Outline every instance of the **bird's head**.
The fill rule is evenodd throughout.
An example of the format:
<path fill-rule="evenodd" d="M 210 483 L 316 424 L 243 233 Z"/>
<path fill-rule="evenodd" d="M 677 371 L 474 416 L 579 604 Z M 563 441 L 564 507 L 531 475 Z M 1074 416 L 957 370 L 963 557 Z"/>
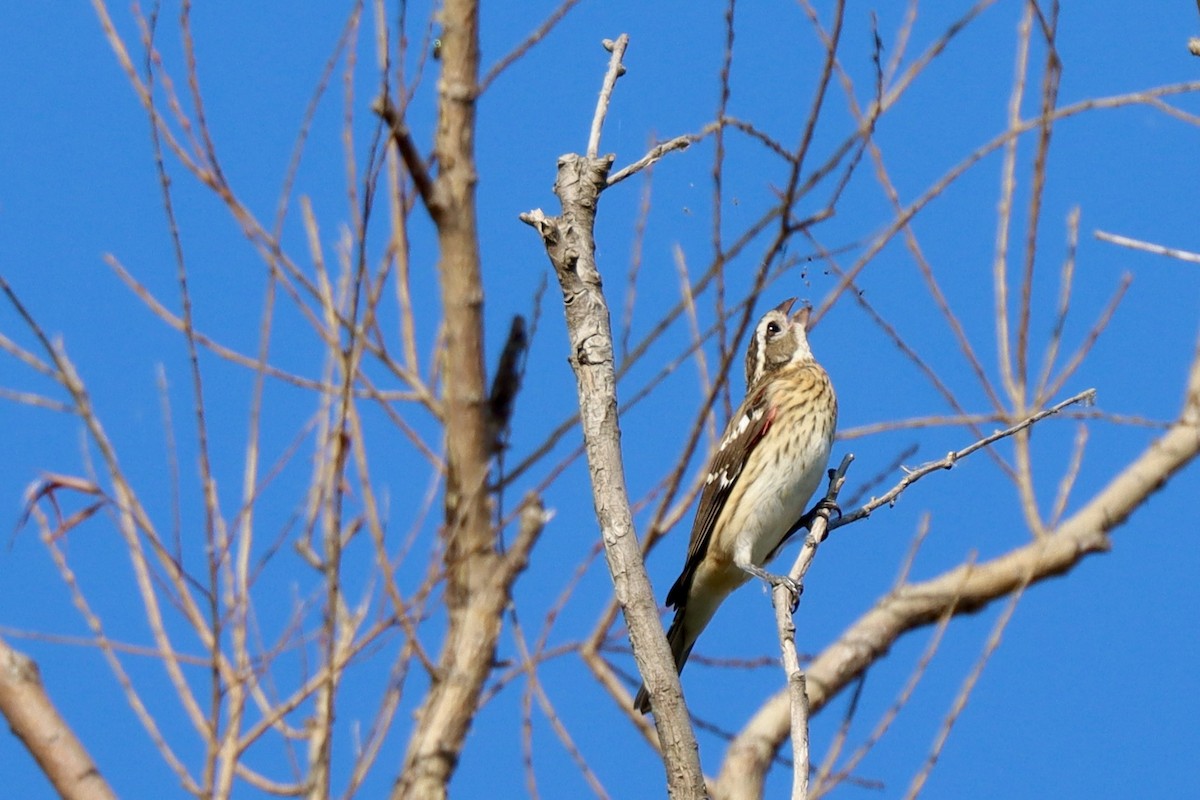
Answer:
<path fill-rule="evenodd" d="M 806 302 L 795 314 L 789 315 L 796 298 L 789 298 L 765 314 L 756 325 L 747 351 L 745 367 L 747 391 L 765 377 L 787 365 L 812 361 L 813 357 L 807 339 L 807 328 L 811 307 Z"/>

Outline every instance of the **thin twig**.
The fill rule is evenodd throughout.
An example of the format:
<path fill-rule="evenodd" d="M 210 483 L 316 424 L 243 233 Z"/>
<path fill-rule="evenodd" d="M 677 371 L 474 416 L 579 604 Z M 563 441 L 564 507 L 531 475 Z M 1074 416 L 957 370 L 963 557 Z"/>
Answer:
<path fill-rule="evenodd" d="M 921 655 L 894 702 L 881 716 L 865 741 L 853 752 L 839 771 L 823 781 L 818 775 L 818 789 L 824 792 L 831 790 L 851 776 L 861 762 L 888 731 L 902 709 L 907 705 L 916 689 L 925 675 L 936 654 L 954 616 L 955 606 L 950 603 L 935 627 Z"/>
<path fill-rule="evenodd" d="M 1010 601 L 995 624 L 983 651 L 969 675 L 964 680 L 948 714 L 943 721 L 927 759 L 918 773 L 914 778 L 905 796 L 906 800 L 914 800 L 919 794 L 934 767 L 955 723 L 965 708 L 969 698 L 991 656 L 999 646 L 1004 631 L 1012 617 L 1028 583 L 1012 592 Z"/>
<path fill-rule="evenodd" d="M 621 325 L 619 363 L 622 364 L 628 360 L 629 350 L 629 340 L 632 329 L 635 305 L 638 289 L 638 281 L 643 261 L 643 254 L 646 232 L 650 214 L 653 183 L 653 170 L 647 169 L 644 175 L 638 213 L 633 228 L 629 271 L 626 280 L 626 293 Z"/>
<path fill-rule="evenodd" d="M 580 0 L 565 0 L 562 4 L 556 9 L 532 32 L 524 40 L 492 66 L 481 80 L 479 84 L 478 92 L 481 96 L 496 78 L 506 69 L 522 57 L 531 49 L 544 39 L 557 24 L 577 5 Z"/>
<path fill-rule="evenodd" d="M 626 72 L 623 62 L 623 56 L 629 41 L 628 34 L 622 34 L 615 40 L 602 40 L 603 47 L 611 53 L 609 64 L 598 100 L 590 131 L 586 153 L 588 159 L 598 158 L 602 129 L 617 79 Z"/>
<path fill-rule="evenodd" d="M 1083 457 L 1088 439 L 1088 427 L 1082 423 L 1078 426 L 1070 462 L 1060 481 L 1054 505 L 1052 509 L 1048 524 L 1053 529 L 1059 525 L 1064 514 L 1070 495 L 1081 469 Z"/>
<path fill-rule="evenodd" d="M 691 283 L 688 273 L 686 257 L 681 246 L 676 244 L 673 249 L 673 253 L 680 279 L 681 293 L 686 304 L 689 330 L 694 348 L 696 365 L 701 392 L 706 394 L 712 390 L 712 384 L 704 351 L 701 345 L 701 333 L 695 305 L 695 298 L 691 292 Z M 716 441 L 715 421 L 711 412 L 706 415 L 709 429 L 710 440 Z"/>
<path fill-rule="evenodd" d="M 807 800 L 810 766 L 808 724 L 809 709 L 805 675 L 801 667 L 796 649 L 793 599 L 799 601 L 786 584 L 780 583 L 773 588 L 772 597 L 789 695 L 791 700 L 793 763 L 793 800 Z M 803 580 L 814 559 L 818 546 L 828 533 L 830 510 L 836 506 L 836 499 L 845 481 L 845 475 L 853 459 L 853 455 L 847 454 L 837 469 L 829 470 L 829 487 L 823 503 L 818 505 L 803 547 L 788 574 L 795 585 L 802 585 Z"/>
<path fill-rule="evenodd" d="M 1200 264 L 1200 253 L 1182 250 L 1106 232 L 1101 230 L 1096 230 L 1093 235 L 1099 240 L 1125 247 L 1168 257 L 1186 262 Z"/>
<path fill-rule="evenodd" d="M 723 260 L 722 223 L 725 152 L 725 129 L 724 122 L 731 94 L 730 78 L 734 51 L 736 0 L 727 0 L 724 17 L 725 31 L 725 44 L 719 78 L 719 94 L 713 150 L 711 228 L 713 263 L 719 263 Z M 713 302 L 715 315 L 718 321 L 717 351 L 722 357 L 737 344 L 728 341 L 728 331 L 724 323 L 724 308 L 726 304 L 726 270 L 719 270 L 715 277 Z M 731 417 L 734 409 L 727 382 L 722 388 L 724 418 Z"/>
<path fill-rule="evenodd" d="M 1051 407 L 1030 416 L 1015 425 L 979 440 L 961 450 L 951 452 L 942 459 L 927 463 L 909 471 L 899 483 L 885 494 L 872 500 L 854 511 L 830 522 L 829 527 L 831 531 L 869 516 L 873 511 L 885 505 L 892 505 L 903 491 L 926 475 L 939 470 L 950 469 L 961 459 L 992 443 L 1026 429 L 1042 419 L 1055 414 L 1068 406 L 1078 403 L 1092 404 L 1095 400 L 1096 393 L 1095 389 L 1088 389 Z"/>
<path fill-rule="evenodd" d="M 439 207 L 435 199 L 435 189 L 433 181 L 414 141 L 411 132 L 403 118 L 396 110 L 387 96 L 381 96 L 374 101 L 371 108 L 383 121 L 388 127 L 391 138 L 399 151 L 421 199 L 431 217 L 437 218 Z"/>
<path fill-rule="evenodd" d="M 837 731 L 820 766 L 817 770 L 809 796 L 813 798 L 819 798 L 826 793 L 824 786 L 829 774 L 840 755 L 848 737 L 853 722 L 856 716 L 865 685 L 865 674 L 855 682 L 850 698 Z"/>
<path fill-rule="evenodd" d="M 1083 341 L 1058 375 L 1045 390 L 1043 396 L 1037 398 L 1039 404 L 1044 403 L 1045 399 L 1056 395 L 1082 364 L 1101 334 L 1106 329 L 1132 282 L 1132 274 L 1125 273 L 1105 308 L 1089 330 Z"/>
<path fill-rule="evenodd" d="M 1060 275 L 1060 283 L 1059 298 L 1054 327 L 1051 332 L 1044 356 L 1042 372 L 1036 385 L 1035 398 L 1045 397 L 1045 391 L 1058 356 L 1069 311 L 1076 263 L 1080 210 L 1077 205 L 1069 212 L 1067 223 L 1067 249 Z"/>
<path fill-rule="evenodd" d="M 685 134 L 654 146 L 641 158 L 629 165 L 611 174 L 606 181 L 606 185 L 610 187 L 653 165 L 665 155 L 673 151 L 686 149 L 692 144 L 701 140 L 709 134 L 708 125 L 702 132 L 693 134 Z"/>
<path fill-rule="evenodd" d="M 1005 143 L 1001 174 L 1001 195 L 998 201 L 996 243 L 993 264 L 993 279 L 995 300 L 994 313 L 1000 370 L 1007 395 L 1016 403 L 1022 396 L 1015 371 L 1010 330 L 1009 286 L 1008 279 L 1010 238 L 1012 233 L 1014 196 L 1016 192 L 1016 176 L 1018 137 L 1014 136 Z M 1014 131 L 1021 126 L 1021 108 L 1025 92 L 1034 9 L 1033 4 L 1026 4 L 1019 26 L 1016 69 L 1008 105 L 1008 131 Z M 1038 121 L 1039 126 L 1045 125 L 1047 121 L 1043 118 Z"/>

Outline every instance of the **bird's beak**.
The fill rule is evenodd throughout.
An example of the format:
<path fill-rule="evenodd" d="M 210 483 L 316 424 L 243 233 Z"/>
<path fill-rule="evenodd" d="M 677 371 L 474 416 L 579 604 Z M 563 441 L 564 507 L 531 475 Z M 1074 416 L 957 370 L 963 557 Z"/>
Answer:
<path fill-rule="evenodd" d="M 802 306 L 792 317 L 792 321 L 801 325 L 806 332 L 808 329 L 809 318 L 812 310 L 811 305 L 806 302 Z"/>
<path fill-rule="evenodd" d="M 791 308 L 797 299 L 794 297 L 785 300 L 777 306 L 774 310 L 779 312 L 786 316 L 789 314 Z"/>

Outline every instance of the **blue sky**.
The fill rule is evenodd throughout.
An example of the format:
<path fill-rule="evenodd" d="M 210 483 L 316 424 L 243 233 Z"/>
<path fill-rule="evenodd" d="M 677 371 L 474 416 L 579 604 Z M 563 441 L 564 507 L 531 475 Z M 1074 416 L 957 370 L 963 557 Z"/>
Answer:
<path fill-rule="evenodd" d="M 7 3 L 0 13 L 0 272 L 51 336 L 61 337 L 150 512 L 170 520 L 172 491 L 157 376 L 166 376 L 179 455 L 184 540 L 199 553 L 198 500 L 185 347 L 105 265 L 108 253 L 177 309 L 175 269 L 145 117 L 90 8 Z M 1195 540 L 1200 474 L 1189 467 L 1114 534 L 1112 551 L 1026 593 L 930 777 L 925 798 L 1183 796 L 1195 787 L 1200 549 Z M 514 423 L 514 462 L 575 409 L 558 298 L 540 242 L 516 216 L 534 207 L 558 210 L 550 190 L 557 155 L 583 149 L 606 57 L 597 40 L 629 32 L 631 45 L 602 141 L 619 166 L 639 158 L 651 140 L 698 130 L 716 110 L 725 10 L 717 4 L 583 1 L 540 46 L 503 74 L 481 101 L 478 142 L 489 364 L 514 313 L 528 313 L 541 280 L 551 278 Z M 1059 397 L 1095 386 L 1100 411 L 1164 421 L 1176 415 L 1200 324 L 1197 266 L 1097 242 L 1095 229 L 1200 252 L 1195 188 L 1200 157 L 1196 126 L 1143 105 L 1081 114 L 1055 127 L 1038 250 L 1033 316 L 1034 364 L 1053 324 L 1069 211 L 1081 209 L 1075 288 L 1063 348 L 1077 347 L 1127 273 L 1133 281 L 1110 326 Z M 202 91 L 223 168 L 248 208 L 270 221 L 304 110 L 344 24 L 349 4 L 224 3 L 199 4 L 193 13 Z M 931 528 L 912 573 L 926 579 L 970 557 L 987 559 L 1029 540 L 1014 489 L 984 453 L 913 487 L 896 506 L 839 532 L 819 553 L 797 618 L 801 651 L 817 652 L 889 589 L 925 513 Z M 19 635 L 86 636 L 87 632 L 33 528 L 23 528 L 0 555 L 0 626 L 10 644 L 37 658 L 49 691 L 121 796 L 176 796 L 182 791 L 137 724 L 103 661 L 91 648 Z M 875 135 L 902 200 L 910 201 L 1005 125 L 1021 4 L 999 1 L 957 37 L 881 123 Z M 1061 105 L 1200 78 L 1200 62 L 1184 46 L 1200 24 L 1192 5 L 1100 3 L 1067 5 L 1060 19 Z M 1001 157 L 989 155 L 918 216 L 913 227 L 990 378 L 997 377 L 992 275 Z M 200 327 L 243 352 L 254 352 L 265 281 L 262 263 L 222 206 L 175 164 L 168 162 Z M 790 3 L 739 4 L 730 110 L 792 146 L 810 104 L 819 54 L 802 13 Z M 840 301 L 811 336 L 839 391 L 842 428 L 949 412 L 945 402 L 854 302 Z M 712 141 L 669 156 L 655 169 L 632 341 L 680 296 L 673 249 L 682 248 L 694 277 L 712 257 Z M 857 774 L 884 789 L 843 787 L 841 796 L 902 796 L 1000 614 L 1002 604 L 954 623 L 911 702 Z M 580 749 L 613 797 L 660 796 L 662 766 L 574 656 L 544 666 L 545 688 Z M 936 368 L 971 412 L 987 403 L 923 288 L 910 255 L 896 239 L 862 273 L 863 296 Z M 87 474 L 81 427 L 65 416 L 0 399 L 0 507 L 16 527 L 24 490 L 44 472 Z M 516 593 L 533 631 L 597 539 L 584 468 L 576 460 L 545 497 L 557 513 Z M 341 62 L 315 117 L 283 231 L 286 245 L 307 254 L 296 198 L 310 197 L 329 253 L 349 218 L 341 126 L 346 107 Z M 697 403 L 696 366 L 685 361 L 652 398 L 621 419 L 631 496 L 643 499 L 681 448 Z M 479 714 L 453 787 L 457 796 L 524 796 L 516 683 Z M 112 637 L 147 644 L 144 621 L 130 613 L 129 566 L 105 517 L 72 533 L 67 549 Z M 227 510 L 237 507 L 252 375 L 208 354 L 202 355 L 214 466 Z M 732 672 L 693 663 L 683 685 L 697 715 L 731 731 L 781 683 L 776 668 Z M 727 244 L 764 209 L 785 177 L 777 162 L 743 138 L 730 137 L 722 231 Z M 382 417 L 370 419 L 375 458 L 397 538 L 407 531 L 428 487 L 424 462 Z M 607 192 L 601 202 L 597 253 L 619 323 L 644 182 L 638 177 Z M 696 650 L 713 658 L 749 658 L 776 653 L 767 598 L 753 585 L 729 601 Z M 942 426 L 838 442 L 834 454 L 856 453 L 852 488 L 884 470 L 910 445 L 913 465 L 973 441 L 967 428 Z M 865 159 L 829 221 L 816 231 L 825 247 L 850 246 L 843 267 L 893 216 Z M 1152 441 L 1156 429 L 1094 420 L 1068 515 Z M 869 675 L 849 741 L 857 745 L 892 703 L 929 639 L 928 630 L 905 638 Z M 897 8 L 848 3 L 842 58 L 862 100 L 870 95 L 872 9 L 888 47 L 903 16 Z M 306 392 L 268 382 L 263 452 L 279 457 L 316 408 Z M 487 5 L 482 16 L 485 66 L 523 40 L 555 4 Z M 534 717 L 541 796 L 585 796 L 588 788 L 543 718 Z M 1079 423 L 1050 419 L 1033 436 L 1041 504 L 1051 506 Z M 551 634 L 552 644 L 584 636 L 607 601 L 611 584 L 597 559 Z M 320 375 L 319 347 L 301 315 L 282 306 L 272 361 L 299 374 Z M 200 755 L 155 662 L 131 657 L 127 663 L 186 759 Z M 311 585 L 286 555 L 263 578 L 262 624 L 275 630 Z M 302 503 L 311 443 L 267 495 L 258 520 L 268 541 Z M 352 103 L 360 169 L 373 131 L 368 107 L 375 91 L 371 35 L 360 34 Z M 48 798 L 50 789 L 17 741 L 0 743 L 6 797 Z M 628 397 L 688 344 L 687 327 L 678 323 L 619 388 Z M 414 292 L 424 304 L 436 299 L 429 224 L 414 215 Z M 816 260 L 767 292 L 821 301 L 837 280 Z M 346 692 L 340 746 L 349 750 L 354 718 L 367 718 L 378 697 L 379 669 L 364 668 L 363 692 Z M 686 522 L 648 560 L 660 600 L 683 557 Z M 846 135 L 846 102 L 835 88 L 812 148 L 817 159 Z M 0 388 L 62 395 L 11 357 L 0 353 Z M 958 15 L 940 8 L 921 8 L 907 62 Z M 165 9 L 158 43 L 177 81 L 182 64 L 173 6 Z M 417 140 L 428 150 L 432 81 L 424 81 L 410 117 Z M 814 743 L 824 748 L 847 706 L 842 697 L 814 722 Z M 762 244 L 729 265 L 730 295 L 747 286 Z M 29 348 L 34 342 L 8 305 L 0 306 L 0 332 Z M 1018 165 L 1018 221 L 1027 210 L 1031 145 L 1023 144 Z M 703 765 L 715 773 L 725 746 L 718 735 L 700 733 Z M 518 490 L 539 480 L 579 442 L 572 433 Z M 401 714 L 384 759 L 402 756 L 408 713 Z M 123 4 L 112 9 L 119 31 L 136 42 L 133 20 Z M 434 345 L 433 314 L 417 330 L 425 355 Z M 433 422 L 414 411 L 412 425 L 436 443 Z M 379 796 L 391 774 L 385 767 L 363 796 Z M 261 752 L 255 765 L 281 768 L 278 753 Z M 1200 103 L 1188 94 L 1172 102 L 1195 115 Z M 781 768 L 770 785 L 775 797 L 789 784 Z M 430 552 L 433 528 L 428 524 L 417 550 Z M 712 296 L 702 297 L 701 314 L 712 320 Z"/>

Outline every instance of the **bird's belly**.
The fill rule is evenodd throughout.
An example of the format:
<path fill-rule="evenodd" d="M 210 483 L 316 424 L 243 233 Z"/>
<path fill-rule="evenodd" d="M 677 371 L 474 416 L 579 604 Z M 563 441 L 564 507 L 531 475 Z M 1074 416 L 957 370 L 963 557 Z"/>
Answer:
<path fill-rule="evenodd" d="M 797 458 L 781 464 L 760 476 L 753 496 L 747 496 L 751 510 L 744 525 L 736 535 L 734 552 L 746 553 L 750 562 L 762 568 L 790 529 L 802 516 L 823 475 L 828 460 L 829 446 L 823 442 Z"/>

